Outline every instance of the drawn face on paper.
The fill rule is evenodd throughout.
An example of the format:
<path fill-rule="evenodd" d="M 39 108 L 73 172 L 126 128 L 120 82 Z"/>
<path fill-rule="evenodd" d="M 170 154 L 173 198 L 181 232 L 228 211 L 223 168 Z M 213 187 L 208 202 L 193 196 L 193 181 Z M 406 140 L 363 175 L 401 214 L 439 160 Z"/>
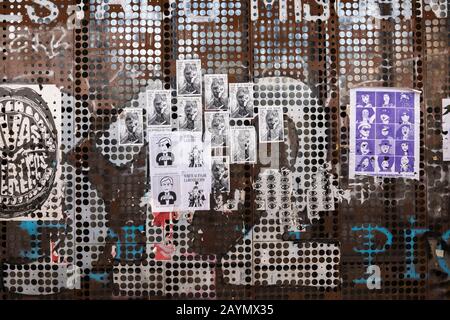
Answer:
<path fill-rule="evenodd" d="M 158 142 L 158 146 L 161 152 L 166 152 L 170 151 L 171 147 L 171 141 L 170 139 L 166 137 L 167 138 L 163 138 Z"/>
<path fill-rule="evenodd" d="M 198 148 L 197 146 L 194 146 L 192 150 L 192 154 L 196 157 L 200 157 L 201 156 L 201 152 Z"/>
<path fill-rule="evenodd" d="M 381 135 L 385 137 L 387 137 L 389 134 L 389 127 L 385 126 L 384 126 L 381 131 Z"/>
<path fill-rule="evenodd" d="M 388 124 L 390 119 L 389 115 L 385 113 L 382 113 L 380 116 L 380 118 L 383 124 Z"/>
<path fill-rule="evenodd" d="M 240 131 L 238 135 L 238 142 L 239 146 L 242 150 L 246 148 L 250 145 L 250 132 L 248 131 Z"/>
<path fill-rule="evenodd" d="M 173 185 L 173 180 L 169 177 L 163 177 L 160 182 L 161 188 L 163 192 L 167 192 L 172 191 Z"/>
<path fill-rule="evenodd" d="M 364 158 L 366 159 L 363 159 L 361 166 L 362 168 L 366 168 L 368 167 L 370 162 L 369 158 Z"/>
<path fill-rule="evenodd" d="M 363 155 L 366 155 L 370 153 L 369 143 L 365 141 L 360 144 L 360 150 Z"/>
<path fill-rule="evenodd" d="M 407 112 L 405 112 L 401 115 L 401 119 L 403 123 L 409 123 L 410 116 L 409 115 Z"/>
<path fill-rule="evenodd" d="M 156 94 L 154 100 L 154 107 L 155 111 L 157 114 L 161 114 L 166 108 L 167 107 L 165 99 L 159 94 Z"/>
<path fill-rule="evenodd" d="M 223 164 L 219 164 L 215 163 L 213 167 L 213 175 L 215 179 L 219 179 L 225 174 L 226 170 L 225 165 Z"/>
<path fill-rule="evenodd" d="M 193 195 L 198 195 L 199 193 L 198 187 L 194 187 L 192 191 L 193 193 Z"/>
<path fill-rule="evenodd" d="M 390 98 L 388 94 L 384 94 L 383 97 L 384 104 L 389 104 L 390 102 Z"/>
<path fill-rule="evenodd" d="M 266 117 L 266 121 L 268 129 L 272 130 L 276 125 L 278 122 L 278 113 L 277 113 L 274 111 L 268 111 Z"/>
<path fill-rule="evenodd" d="M 193 65 L 187 64 L 184 70 L 184 75 L 186 82 L 190 84 L 192 83 L 194 78 L 196 77 L 197 73 L 195 68 Z"/>
<path fill-rule="evenodd" d="M 384 159 L 381 163 L 381 167 L 384 171 L 385 170 L 389 169 L 389 161 L 385 159 L 385 161 Z"/>
<path fill-rule="evenodd" d="M 129 113 L 126 115 L 125 124 L 127 129 L 129 133 L 134 133 L 137 131 L 138 127 L 138 118 L 136 113 Z"/>
<path fill-rule="evenodd" d="M 407 126 L 403 126 L 401 130 L 402 134 L 404 137 L 408 137 L 410 132 L 410 128 Z"/>
<path fill-rule="evenodd" d="M 407 153 L 409 149 L 409 145 L 408 144 L 404 142 L 404 143 L 401 144 L 401 150 L 406 153 Z"/>
<path fill-rule="evenodd" d="M 370 134 L 370 126 L 362 126 L 359 130 L 360 134 L 363 139 L 366 138 L 368 138 Z"/>
<path fill-rule="evenodd" d="M 191 101 L 187 101 L 184 109 L 186 118 L 190 120 L 194 120 L 197 113 L 197 106 L 195 102 Z"/>
<path fill-rule="evenodd" d="M 369 119 L 369 111 L 368 109 L 364 109 L 363 111 L 362 109 L 362 119 L 366 121 L 370 120 Z"/>
<path fill-rule="evenodd" d="M 247 105 L 249 100 L 249 92 L 247 88 L 239 88 L 237 92 L 237 100 L 239 108 L 243 108 L 242 109 L 246 108 Z"/>
<path fill-rule="evenodd" d="M 400 97 L 400 102 L 403 107 L 410 107 L 410 100 L 408 95 L 404 93 L 402 93 Z"/>
<path fill-rule="evenodd" d="M 388 144 L 385 143 L 380 146 L 381 153 L 387 154 L 388 152 L 389 154 L 390 148 L 391 146 Z"/>
<path fill-rule="evenodd" d="M 222 83 L 218 80 L 214 80 L 211 85 L 211 90 L 213 94 L 213 97 L 217 99 L 221 97 L 224 91 L 224 87 L 223 83 Z"/>
<path fill-rule="evenodd" d="M 225 128 L 225 119 L 223 115 L 219 114 L 214 114 L 211 123 L 211 127 L 213 131 L 214 132 L 218 133 L 223 131 Z"/>
<path fill-rule="evenodd" d="M 362 99 L 363 103 L 368 104 L 370 103 L 370 99 L 369 95 L 362 95 Z"/>

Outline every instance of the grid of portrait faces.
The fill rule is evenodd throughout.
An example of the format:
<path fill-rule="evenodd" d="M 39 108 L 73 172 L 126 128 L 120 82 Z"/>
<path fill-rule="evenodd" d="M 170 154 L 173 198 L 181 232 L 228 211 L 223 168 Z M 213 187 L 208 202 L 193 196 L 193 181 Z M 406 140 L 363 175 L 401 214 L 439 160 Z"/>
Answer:
<path fill-rule="evenodd" d="M 416 121 L 415 116 L 414 103 L 415 96 L 414 92 L 394 91 L 372 91 L 366 90 L 356 91 L 355 138 L 356 145 L 355 173 L 376 173 L 380 176 L 397 174 L 406 176 L 415 172 L 414 161 L 416 156 L 414 142 L 414 134 L 417 129 L 414 123 Z"/>

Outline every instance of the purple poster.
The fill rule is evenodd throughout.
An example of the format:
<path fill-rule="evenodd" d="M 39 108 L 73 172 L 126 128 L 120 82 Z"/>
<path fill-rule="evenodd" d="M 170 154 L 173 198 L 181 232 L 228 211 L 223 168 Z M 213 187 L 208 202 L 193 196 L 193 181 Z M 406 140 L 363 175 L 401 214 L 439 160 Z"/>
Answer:
<path fill-rule="evenodd" d="M 351 121 L 350 126 L 351 134 L 350 157 L 350 179 L 358 175 L 364 175 L 392 177 L 401 177 L 419 179 L 419 169 L 419 92 L 413 90 L 390 88 L 357 88 L 351 90 Z"/>

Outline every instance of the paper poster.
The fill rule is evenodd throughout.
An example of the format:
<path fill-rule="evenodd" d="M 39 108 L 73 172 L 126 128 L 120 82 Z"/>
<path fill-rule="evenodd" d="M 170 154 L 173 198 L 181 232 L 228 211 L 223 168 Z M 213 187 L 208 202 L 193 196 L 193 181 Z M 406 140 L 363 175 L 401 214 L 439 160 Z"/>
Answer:
<path fill-rule="evenodd" d="M 143 145 L 144 141 L 143 118 L 143 110 L 134 108 L 128 108 L 123 110 L 119 117 L 119 127 L 118 125 L 119 133 L 119 145 L 128 145 L 132 146 L 137 145 Z"/>
<path fill-rule="evenodd" d="M 248 126 L 242 127 L 232 127 L 230 133 L 231 131 L 231 163 L 256 163 L 256 132 L 254 127 Z"/>
<path fill-rule="evenodd" d="M 176 63 L 177 92 L 178 96 L 201 96 L 202 92 L 202 81 L 201 64 L 201 60 L 177 60 Z"/>
<path fill-rule="evenodd" d="M 443 161 L 450 161 L 450 98 L 447 98 L 442 100 L 442 125 L 443 145 Z"/>
<path fill-rule="evenodd" d="M 232 163 L 256 163 L 257 156 L 256 139 L 256 135 L 255 128 L 251 126 L 244 126 L 242 127 L 233 127 L 231 130 L 231 155 Z"/>
<path fill-rule="evenodd" d="M 178 97 L 178 123 L 180 131 L 189 131 L 202 132 L 202 97 Z"/>
<path fill-rule="evenodd" d="M 152 211 L 157 212 L 163 211 L 161 212 L 176 210 L 174 211 L 181 209 L 181 193 L 180 178 L 180 174 L 176 173 L 168 173 L 166 174 L 159 174 L 151 176 L 152 199 Z"/>
<path fill-rule="evenodd" d="M 151 132 L 149 135 L 149 155 L 152 196 L 151 202 L 152 208 L 152 212 L 164 212 L 184 210 L 208 210 L 210 205 L 209 199 L 211 190 L 211 147 L 208 137 L 203 138 L 201 132 L 168 132 Z"/>
<path fill-rule="evenodd" d="M 229 113 L 225 112 L 205 112 L 205 126 L 207 131 L 211 137 L 211 148 L 221 148 L 226 147 L 229 143 L 228 144 L 229 130 L 230 126 L 229 125 Z"/>
<path fill-rule="evenodd" d="M 180 163 L 180 167 L 182 171 L 202 171 L 209 172 L 211 164 L 211 147 L 209 138 L 207 135 L 203 141 L 202 137 L 202 133 L 198 132 L 193 132 L 191 133 L 179 133 L 180 140 L 179 145 Z"/>
<path fill-rule="evenodd" d="M 180 164 L 180 160 L 177 151 L 178 153 L 179 136 L 178 132 L 165 131 L 163 132 L 151 132 L 149 135 L 149 161 L 152 175 L 153 173 L 168 172 L 172 172 L 177 170 Z"/>
<path fill-rule="evenodd" d="M 171 123 L 171 90 L 148 90 L 147 93 L 147 101 L 148 123 L 148 128 L 151 129 L 161 127 L 170 127 Z"/>
<path fill-rule="evenodd" d="M 231 114 L 231 118 L 254 118 L 253 91 L 253 83 L 229 83 L 230 106 Z"/>
<path fill-rule="evenodd" d="M 229 111 L 228 98 L 228 74 L 210 74 L 204 76 L 205 84 L 205 96 L 206 110 Z"/>
<path fill-rule="evenodd" d="M 183 210 L 209 210 L 210 200 L 209 201 L 210 193 L 210 188 L 211 184 L 210 179 L 210 173 L 203 171 L 198 172 L 184 172 L 182 176 L 182 191 L 183 197 L 182 202 Z"/>
<path fill-rule="evenodd" d="M 259 107 L 259 116 L 258 120 L 259 124 L 259 143 L 267 143 L 282 142 L 284 139 L 284 130 L 283 111 L 281 107 L 277 106 L 271 107 Z"/>
<path fill-rule="evenodd" d="M 0 220 L 56 220 L 62 218 L 62 200 L 64 189 L 64 184 L 62 179 L 61 156 L 61 92 L 55 85 L 0 85 L 0 147 L 3 151 L 0 155 L 0 201 L 2 205 L 0 212 Z"/>
<path fill-rule="evenodd" d="M 384 177 L 398 177 L 419 179 L 420 105 L 419 92 L 414 90 L 390 88 L 353 88 L 350 93 L 350 178 L 361 175 Z"/>
<path fill-rule="evenodd" d="M 219 193 L 223 192 L 226 193 L 230 192 L 230 163 L 228 155 L 224 157 L 220 156 L 221 157 L 212 157 L 212 190 Z"/>

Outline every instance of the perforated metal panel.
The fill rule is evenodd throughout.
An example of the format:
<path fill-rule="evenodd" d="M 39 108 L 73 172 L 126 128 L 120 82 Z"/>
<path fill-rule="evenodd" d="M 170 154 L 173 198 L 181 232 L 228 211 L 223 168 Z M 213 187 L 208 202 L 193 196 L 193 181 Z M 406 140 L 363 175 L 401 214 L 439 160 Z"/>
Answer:
<path fill-rule="evenodd" d="M 0 5 L 1 88 L 31 88 L 42 95 L 57 122 L 54 131 L 61 155 L 56 162 L 56 182 L 49 185 L 53 206 L 35 202 L 37 209 L 7 217 L 7 202 L 2 202 L 0 226 L 1 299 L 167 299 L 440 299 L 448 297 L 449 255 L 449 163 L 443 160 L 442 99 L 449 97 L 448 8 L 446 0 L 314 0 L 76 0 L 52 1 L 10 0 Z M 148 90 L 170 90 L 170 122 L 165 131 L 178 131 L 184 114 L 177 88 L 177 60 L 200 60 L 200 80 L 204 75 L 227 74 L 229 84 L 251 83 L 254 118 L 229 119 L 230 132 L 248 126 L 256 133 L 256 163 L 235 163 L 230 138 L 224 148 L 214 148 L 211 156 L 228 156 L 229 192 L 210 188 L 210 210 L 156 212 L 152 207 L 149 133 L 162 130 L 151 126 Z M 420 180 L 358 176 L 350 180 L 350 89 L 358 87 L 410 88 L 420 91 Z M 281 142 L 261 144 L 260 110 L 269 107 L 281 109 L 283 126 Z M 142 142 L 124 144 L 120 135 L 129 109 L 141 111 Z M 16 137 L 21 134 L 18 129 L 11 133 L 3 120 L 1 171 L 6 177 L 15 150 L 6 134 Z M 0 196 L 2 200 L 11 190 L 2 175 Z M 0 119 L 9 112 L 6 103 L 1 103 Z M 20 100 L 21 94 L 2 93 L 6 97 Z M 204 82 L 201 100 L 205 114 Z M 201 131 L 207 132 L 205 116 Z"/>

